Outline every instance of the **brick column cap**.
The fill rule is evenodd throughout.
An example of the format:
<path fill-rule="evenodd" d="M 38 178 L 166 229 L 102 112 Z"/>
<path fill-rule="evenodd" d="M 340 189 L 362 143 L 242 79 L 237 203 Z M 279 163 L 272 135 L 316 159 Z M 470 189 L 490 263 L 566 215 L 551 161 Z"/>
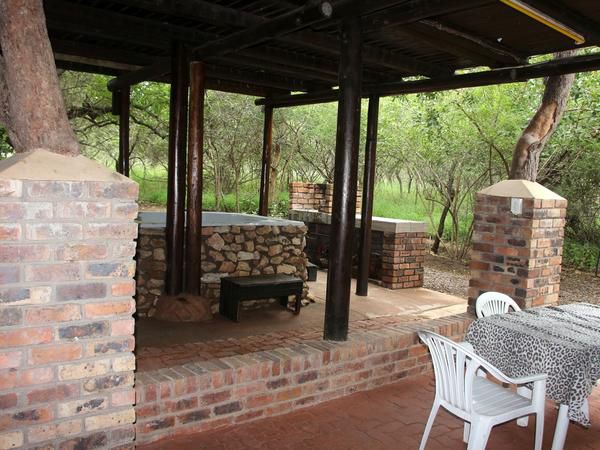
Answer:
<path fill-rule="evenodd" d="M 75 181 L 125 183 L 137 184 L 135 182 L 82 155 L 74 156 L 66 156 L 43 149 L 36 149 L 26 152 L 20 153 L 0 162 L 0 180 L 24 180 L 47 181 Z"/>
<path fill-rule="evenodd" d="M 501 197 L 509 197 L 533 199 L 548 200 L 565 200 L 564 198 L 540 184 L 539 183 L 526 180 L 503 180 L 489 187 L 483 189 L 478 192 L 478 194 L 483 195 Z"/>

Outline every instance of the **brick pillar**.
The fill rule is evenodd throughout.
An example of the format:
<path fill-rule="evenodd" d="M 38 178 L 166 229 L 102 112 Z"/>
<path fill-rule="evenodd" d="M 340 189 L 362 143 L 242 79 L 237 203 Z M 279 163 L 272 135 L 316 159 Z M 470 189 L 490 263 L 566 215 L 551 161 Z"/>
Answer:
<path fill-rule="evenodd" d="M 558 303 L 564 230 L 567 201 L 539 184 L 523 180 L 505 180 L 478 193 L 475 206 L 473 244 L 471 256 L 471 277 L 469 291 L 469 308 L 473 310 L 475 299 L 482 293 L 488 291 L 502 292 L 513 298 L 522 308 Z M 522 213 L 511 213 L 512 198 L 522 199 Z"/>
<path fill-rule="evenodd" d="M 388 228 L 393 226 L 393 230 L 385 230 L 383 236 L 383 242 L 381 276 L 383 286 L 390 289 L 397 289 L 419 287 L 423 286 L 424 264 L 427 249 L 426 242 L 427 236 L 425 223 L 405 221 L 399 222 L 391 222 L 383 225 Z"/>
<path fill-rule="evenodd" d="M 138 184 L 83 157 L 68 158 L 41 149 L 0 162 L 0 448 L 86 448 L 132 448 L 134 437 L 134 319 L 134 264 Z"/>
<path fill-rule="evenodd" d="M 317 209 L 315 205 L 315 197 L 314 184 L 301 182 L 292 182 L 289 186 L 289 210 L 304 210 Z"/>

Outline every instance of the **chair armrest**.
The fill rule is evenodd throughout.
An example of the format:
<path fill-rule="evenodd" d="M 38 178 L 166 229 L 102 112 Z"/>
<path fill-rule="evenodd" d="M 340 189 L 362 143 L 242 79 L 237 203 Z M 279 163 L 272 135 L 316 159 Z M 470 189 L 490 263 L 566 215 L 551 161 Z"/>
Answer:
<path fill-rule="evenodd" d="M 513 384 L 519 385 L 524 384 L 531 383 L 547 379 L 547 374 L 534 374 L 536 375 L 532 375 L 518 378 L 514 378 L 506 377 L 511 380 L 510 383 Z"/>
<path fill-rule="evenodd" d="M 475 357 L 473 359 L 490 374 L 497 379 L 502 382 L 517 385 L 521 385 L 525 384 L 538 382 L 547 379 L 547 374 L 538 374 L 530 375 L 518 378 L 513 378 L 506 375 L 497 368 L 487 361 L 481 358 L 476 355 L 472 355 Z"/>

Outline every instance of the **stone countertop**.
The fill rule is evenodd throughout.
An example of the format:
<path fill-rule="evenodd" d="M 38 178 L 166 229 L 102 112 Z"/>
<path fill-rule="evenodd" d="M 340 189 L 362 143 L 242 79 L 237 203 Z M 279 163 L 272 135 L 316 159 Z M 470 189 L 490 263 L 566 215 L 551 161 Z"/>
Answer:
<path fill-rule="evenodd" d="M 203 222 L 202 227 L 239 226 L 304 226 L 303 222 L 299 221 L 270 217 L 239 213 L 232 213 L 204 211 L 202 215 Z M 139 212 L 138 221 L 143 228 L 164 228 L 166 225 L 166 212 Z"/>
<path fill-rule="evenodd" d="M 386 218 L 374 216 L 372 222 L 372 230 L 390 233 L 415 232 L 426 232 L 428 226 L 425 222 Z M 290 210 L 289 215 L 292 220 L 307 222 L 327 224 L 331 224 L 331 215 L 326 213 L 321 212 L 314 210 Z M 361 214 L 356 214 L 356 228 L 360 227 Z"/>

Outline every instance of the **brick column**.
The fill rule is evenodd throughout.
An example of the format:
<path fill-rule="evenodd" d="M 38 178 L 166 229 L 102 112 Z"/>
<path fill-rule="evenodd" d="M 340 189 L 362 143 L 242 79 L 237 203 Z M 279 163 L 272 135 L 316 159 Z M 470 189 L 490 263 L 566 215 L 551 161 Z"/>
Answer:
<path fill-rule="evenodd" d="M 315 209 L 314 189 L 312 183 L 296 182 L 292 182 L 289 186 L 289 210 L 308 209 Z"/>
<path fill-rule="evenodd" d="M 522 308 L 558 303 L 564 230 L 567 201 L 539 184 L 523 180 L 506 180 L 479 192 L 476 200 L 474 220 L 473 249 L 471 255 L 471 277 L 469 291 L 469 308 L 473 310 L 475 299 L 482 293 L 488 291 L 502 292 L 513 298 Z M 522 199 L 522 212 L 511 213 L 511 198 Z"/>
<path fill-rule="evenodd" d="M 322 184 L 303 182 L 292 182 L 289 186 L 289 210 L 316 210 L 328 214 L 332 214 L 333 194 L 333 184 L 330 183 Z M 358 189 L 357 194 L 356 213 L 360 214 L 362 206 L 362 191 Z"/>
<path fill-rule="evenodd" d="M 378 226 L 384 227 L 381 272 L 381 278 L 383 286 L 390 289 L 397 289 L 419 287 L 423 287 L 424 263 L 427 250 L 426 242 L 427 236 L 425 223 L 405 221 L 398 223 L 391 222 Z M 393 230 L 388 229 L 393 226 Z"/>
<path fill-rule="evenodd" d="M 138 185 L 83 157 L 69 158 L 41 150 L 25 153 L 0 163 L 0 448 L 86 449 L 97 448 L 132 448 L 134 437 L 134 319 L 134 264 Z"/>

